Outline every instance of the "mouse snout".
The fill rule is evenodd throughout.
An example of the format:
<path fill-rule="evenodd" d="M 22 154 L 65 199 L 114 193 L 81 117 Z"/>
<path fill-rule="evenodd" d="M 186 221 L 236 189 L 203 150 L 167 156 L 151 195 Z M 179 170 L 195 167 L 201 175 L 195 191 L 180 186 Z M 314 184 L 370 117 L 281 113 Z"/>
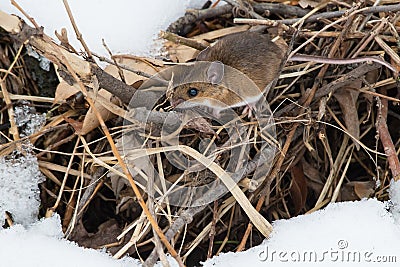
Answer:
<path fill-rule="evenodd" d="M 170 102 L 173 107 L 175 107 L 184 102 L 184 99 L 180 98 L 172 98 L 174 99 L 170 99 Z"/>

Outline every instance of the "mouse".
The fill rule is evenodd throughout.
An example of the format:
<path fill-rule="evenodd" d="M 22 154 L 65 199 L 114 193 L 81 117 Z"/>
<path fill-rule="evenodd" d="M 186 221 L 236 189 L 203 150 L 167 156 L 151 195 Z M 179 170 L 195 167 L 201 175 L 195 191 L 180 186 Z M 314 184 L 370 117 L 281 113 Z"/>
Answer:
<path fill-rule="evenodd" d="M 244 32 L 231 34 L 223 37 L 213 44 L 199 53 L 196 59 L 194 72 L 204 72 L 204 78 L 199 82 L 193 82 L 183 83 L 175 87 L 168 96 L 173 107 L 175 107 L 180 104 L 180 108 L 190 108 L 197 105 L 209 107 L 213 109 L 213 114 L 218 116 L 221 111 L 225 109 L 243 106 L 247 106 L 243 113 L 255 108 L 255 104 L 263 95 L 268 84 L 274 80 L 280 73 L 280 68 L 286 52 L 273 42 L 268 36 L 252 32 Z"/>
<path fill-rule="evenodd" d="M 228 35 L 223 37 L 199 53 L 196 59 L 199 62 L 209 62 L 192 70 L 192 72 L 203 72 L 205 77 L 201 82 L 193 82 L 183 83 L 175 87 L 167 97 L 170 99 L 170 103 L 174 108 L 181 103 L 181 108 L 189 108 L 200 105 L 215 109 L 213 114 L 217 115 L 224 109 L 242 106 L 247 106 L 244 111 L 245 112 L 254 108 L 257 101 L 262 97 L 269 85 L 279 74 L 287 51 L 287 47 L 283 45 L 278 45 L 271 41 L 268 35 L 248 31 Z M 288 61 L 301 61 L 331 64 L 349 64 L 367 62 L 377 62 L 387 67 L 394 72 L 397 72 L 396 68 L 380 58 L 372 57 L 365 57 L 346 59 L 337 59 L 315 56 L 297 54 L 288 59 Z M 247 78 L 252 81 L 255 86 L 253 86 L 245 79 Z M 229 81 L 221 82 L 224 78 L 229 77 Z M 232 71 L 232 69 L 237 70 L 237 72 Z"/>

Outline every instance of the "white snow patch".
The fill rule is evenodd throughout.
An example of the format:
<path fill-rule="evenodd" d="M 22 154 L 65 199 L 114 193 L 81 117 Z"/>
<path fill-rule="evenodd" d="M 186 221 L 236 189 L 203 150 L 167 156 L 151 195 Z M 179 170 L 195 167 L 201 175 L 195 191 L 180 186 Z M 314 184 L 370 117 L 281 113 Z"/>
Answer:
<path fill-rule="evenodd" d="M 21 225 L 16 225 L 8 229 L 0 230 L 0 257 L 1 261 L 4 266 L 22 267 L 70 267 L 74 266 L 97 267 L 101 266 L 112 267 L 128 267 L 140 266 L 138 261 L 131 258 L 125 258 L 120 260 L 116 260 L 106 253 L 91 249 L 85 249 L 80 247 L 74 243 L 61 238 L 63 235 L 61 228 L 60 216 L 56 215 L 51 218 L 43 219 L 27 228 Z"/>
<path fill-rule="evenodd" d="M 15 153 L 6 158 L 1 156 L 0 160 L 0 222 L 4 222 L 5 218 L 5 212 L 7 211 L 11 213 L 15 222 L 25 225 L 29 225 L 37 220 L 39 206 L 40 204 L 38 184 L 46 180 L 39 170 L 39 169 L 36 157 L 28 153 L 24 156 L 18 153 Z"/>
<path fill-rule="evenodd" d="M 213 258 L 205 262 L 204 266 L 308 266 L 381 266 L 383 260 L 400 262 L 400 227 L 396 224 L 392 214 L 387 211 L 385 203 L 372 199 L 354 202 L 336 203 L 330 205 L 324 209 L 308 215 L 304 215 L 286 220 L 280 220 L 273 223 L 274 229 L 272 236 L 261 245 L 240 253 L 227 253 Z M 396 264 L 387 262 L 388 267 Z"/>
<path fill-rule="evenodd" d="M 27 101 L 21 101 L 21 105 L 15 106 L 14 109 L 14 113 L 15 117 L 16 125 L 21 128 L 20 137 L 29 136 L 39 131 L 40 128 L 45 125 L 46 121 L 46 113 L 40 114 L 37 113 L 34 107 L 31 107 Z"/>
<path fill-rule="evenodd" d="M 207 1 L 203 0 L 163 0 L 139 1 L 121 0 L 117 1 L 97 0 L 89 0 L 85 1 L 73 0 L 68 0 L 73 15 L 80 32 L 91 50 L 104 56 L 109 56 L 102 44 L 102 39 L 104 39 L 109 48 L 115 53 L 128 53 L 138 55 L 154 55 L 161 46 L 160 42 L 154 42 L 160 30 L 165 30 L 168 25 L 184 14 L 187 8 L 200 7 Z M 66 28 L 70 42 L 78 51 L 83 48 L 77 40 L 66 11 L 62 1 L 37 0 L 33 1 L 27 0 L 19 0 L 18 2 L 30 16 L 34 18 L 38 24 L 44 27 L 46 33 L 58 41 L 54 33 L 56 31 L 60 33 L 62 28 Z M 0 1 L 0 9 L 11 14 L 16 14 L 21 17 L 27 22 L 29 21 L 8 1 Z"/>
<path fill-rule="evenodd" d="M 389 204 L 391 211 L 398 224 L 399 224 L 400 220 L 400 181 L 396 181 L 392 180 L 391 183 L 389 191 L 390 201 L 388 204 Z"/>

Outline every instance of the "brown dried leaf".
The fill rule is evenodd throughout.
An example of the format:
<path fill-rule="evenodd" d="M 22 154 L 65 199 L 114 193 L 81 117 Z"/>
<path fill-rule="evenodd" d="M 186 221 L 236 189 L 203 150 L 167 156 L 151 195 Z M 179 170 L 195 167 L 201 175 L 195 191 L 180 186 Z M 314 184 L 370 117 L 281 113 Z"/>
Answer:
<path fill-rule="evenodd" d="M 142 85 L 144 81 L 143 80 L 139 80 L 130 85 L 136 89 L 139 89 Z"/>
<path fill-rule="evenodd" d="M 81 131 L 79 133 L 83 135 L 87 134 L 88 133 L 99 126 L 100 125 L 95 113 L 94 112 L 91 106 L 85 117 L 83 122 Z M 115 115 L 108 110 L 98 102 L 94 99 L 95 103 L 96 110 L 99 112 L 104 121 L 107 121 L 115 116 Z M 101 88 L 97 94 L 112 102 L 116 103 L 111 93 Z"/>
<path fill-rule="evenodd" d="M 290 194 L 293 201 L 296 216 L 303 208 L 304 208 L 307 196 L 307 183 L 304 174 L 302 166 L 302 164 L 298 164 L 298 165 L 292 167 L 290 171 L 292 179 L 292 183 L 290 189 Z"/>
<path fill-rule="evenodd" d="M 181 63 L 186 62 L 196 57 L 198 50 L 195 49 L 184 45 L 179 45 L 174 43 L 170 41 L 166 41 L 164 44 L 165 49 L 168 51 L 169 57 L 173 62 L 179 62 Z"/>
<path fill-rule="evenodd" d="M 340 88 L 336 90 L 334 96 L 338 101 L 342 111 L 346 127 L 349 133 L 358 141 L 360 136 L 359 121 L 358 114 L 356 105 L 359 94 L 359 91 L 353 89 L 357 89 L 361 88 L 362 84 L 361 80 L 357 80 L 347 86 L 347 88 Z M 355 141 L 353 140 L 358 151 L 360 149 L 360 145 Z"/>
<path fill-rule="evenodd" d="M 81 131 L 82 127 L 82 122 L 74 120 L 75 119 L 65 117 L 64 120 L 70 124 L 74 129 L 75 131 L 79 133 Z"/>
<path fill-rule="evenodd" d="M 53 104 L 65 102 L 68 98 L 74 95 L 80 91 L 79 87 L 76 83 L 72 86 L 67 83 L 68 82 L 62 81 L 58 84 L 58 85 L 56 89 L 55 96 L 53 103 Z"/>
<path fill-rule="evenodd" d="M 366 181 L 368 182 L 351 182 L 354 183 L 354 191 L 356 194 L 360 199 L 370 197 L 375 191 L 374 186 L 375 188 L 375 182 L 371 181 Z"/>
<path fill-rule="evenodd" d="M 21 23 L 18 17 L 17 16 L 8 14 L 0 10 L 0 14 L 1 28 L 3 28 L 5 31 L 13 33 L 19 33 L 20 31 Z"/>
<path fill-rule="evenodd" d="M 74 230 L 71 236 L 71 240 L 77 242 L 81 246 L 85 246 L 83 247 L 98 249 L 102 247 L 107 244 L 111 244 L 116 242 L 117 236 L 121 233 L 122 229 L 118 223 L 115 219 L 111 219 L 106 221 L 99 226 L 97 232 L 93 234 L 87 232 L 84 226 L 80 220 Z"/>
<path fill-rule="evenodd" d="M 192 119 L 186 123 L 186 127 L 188 128 L 192 128 L 204 133 L 211 134 L 215 135 L 216 134 L 209 122 L 204 118 L 203 117 L 200 117 Z"/>
<path fill-rule="evenodd" d="M 323 188 L 324 184 L 321 180 L 322 175 L 320 173 L 317 168 L 316 168 L 303 159 L 302 161 L 301 161 L 305 176 L 308 178 L 307 181 L 308 186 L 318 195 L 320 194 Z"/>
<path fill-rule="evenodd" d="M 375 190 L 375 182 L 373 181 L 356 181 L 352 182 L 349 182 L 344 185 L 341 190 L 339 199 L 341 200 L 339 201 L 352 201 L 359 200 L 363 198 L 367 198 L 372 196 L 374 194 Z"/>

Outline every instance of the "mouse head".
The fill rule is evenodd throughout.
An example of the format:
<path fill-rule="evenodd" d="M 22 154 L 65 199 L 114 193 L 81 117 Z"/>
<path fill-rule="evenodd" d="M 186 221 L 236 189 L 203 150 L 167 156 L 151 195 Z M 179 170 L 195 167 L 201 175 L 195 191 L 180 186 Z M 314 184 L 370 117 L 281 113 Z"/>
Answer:
<path fill-rule="evenodd" d="M 180 104 L 182 108 L 188 108 L 201 105 L 210 107 L 218 109 L 222 109 L 226 108 L 239 101 L 239 97 L 227 88 L 221 85 L 214 85 L 210 83 L 196 82 L 178 85 L 173 91 L 170 98 L 171 104 L 175 107 Z"/>
<path fill-rule="evenodd" d="M 218 61 L 208 63 L 205 73 L 205 79 L 202 81 L 192 81 L 178 85 L 171 92 L 169 98 L 173 107 L 186 101 L 189 101 L 183 106 L 188 107 L 197 105 L 214 106 L 216 105 L 215 100 L 221 101 L 221 96 L 229 95 L 229 90 L 221 85 L 224 75 L 224 64 Z"/>
<path fill-rule="evenodd" d="M 241 72 L 218 61 L 210 62 L 203 62 L 201 61 L 196 63 L 189 68 L 187 66 L 180 71 L 171 74 L 169 89 L 167 89 L 167 96 L 173 106 L 184 109 L 191 108 L 195 106 L 204 106 L 219 110 L 242 106 L 259 99 L 262 94 L 254 82 Z"/>

